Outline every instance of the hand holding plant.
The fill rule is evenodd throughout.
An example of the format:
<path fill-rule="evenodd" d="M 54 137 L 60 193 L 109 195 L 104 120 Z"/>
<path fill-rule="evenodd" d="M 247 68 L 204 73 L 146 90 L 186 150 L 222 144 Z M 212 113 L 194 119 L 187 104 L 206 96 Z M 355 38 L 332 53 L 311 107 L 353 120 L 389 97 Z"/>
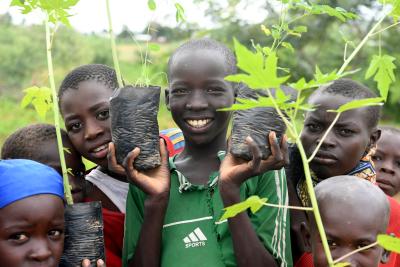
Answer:
<path fill-rule="evenodd" d="M 230 153 L 227 154 L 220 167 L 220 178 L 219 183 L 233 185 L 238 187 L 249 178 L 263 173 L 267 171 L 279 169 L 289 163 L 288 154 L 288 148 L 286 140 L 286 137 L 283 137 L 279 145 L 275 132 L 271 131 L 268 136 L 271 152 L 271 153 L 266 159 L 262 159 L 262 154 L 260 149 L 251 137 L 246 137 L 246 142 L 251 150 L 252 158 L 249 162 L 236 157 Z"/>
<path fill-rule="evenodd" d="M 160 149 L 161 165 L 153 169 L 146 171 L 139 171 L 135 168 L 133 164 L 135 160 L 140 154 L 140 149 L 138 148 L 133 149 L 127 156 L 124 161 L 123 165 L 125 169 L 128 180 L 132 182 L 146 194 L 152 197 L 156 197 L 169 194 L 170 184 L 170 173 L 168 165 L 168 154 L 165 142 L 160 138 Z"/>

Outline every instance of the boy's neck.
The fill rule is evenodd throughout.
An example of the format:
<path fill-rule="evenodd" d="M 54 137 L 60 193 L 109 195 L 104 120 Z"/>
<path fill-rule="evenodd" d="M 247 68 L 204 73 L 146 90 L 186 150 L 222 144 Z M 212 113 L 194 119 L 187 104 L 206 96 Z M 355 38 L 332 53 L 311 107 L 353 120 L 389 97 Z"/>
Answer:
<path fill-rule="evenodd" d="M 198 160 L 206 159 L 212 157 L 216 157 L 218 152 L 221 151 L 225 151 L 227 146 L 226 133 L 224 132 L 212 140 L 210 143 L 204 144 L 200 144 L 200 145 L 190 142 L 190 140 L 185 141 L 185 146 L 183 150 L 179 155 L 179 159 L 190 158 Z"/>

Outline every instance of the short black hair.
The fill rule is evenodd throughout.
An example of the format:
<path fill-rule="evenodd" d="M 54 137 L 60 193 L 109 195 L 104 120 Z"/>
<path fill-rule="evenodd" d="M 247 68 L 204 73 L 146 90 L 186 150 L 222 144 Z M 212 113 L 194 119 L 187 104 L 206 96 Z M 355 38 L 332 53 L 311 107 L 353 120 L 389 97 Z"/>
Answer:
<path fill-rule="evenodd" d="M 35 161 L 42 162 L 45 156 L 41 154 L 42 147 L 45 142 L 54 140 L 56 143 L 56 129 L 54 125 L 48 124 L 33 124 L 22 128 L 16 131 L 9 136 L 6 140 L 2 148 L 1 153 L 1 159 L 30 159 Z M 61 134 L 63 138 L 68 138 L 66 131 L 61 129 Z"/>
<path fill-rule="evenodd" d="M 233 53 L 228 47 L 221 43 L 215 40 L 208 38 L 202 38 L 200 39 L 193 39 L 183 44 L 174 51 L 170 57 L 168 63 L 168 79 L 170 79 L 170 71 L 172 63 L 175 57 L 180 54 L 180 53 L 197 49 L 203 49 L 212 50 L 220 53 L 225 58 L 226 68 L 226 73 L 227 75 L 231 74 L 235 74 L 237 71 L 236 62 L 236 58 Z"/>
<path fill-rule="evenodd" d="M 58 92 L 59 104 L 63 95 L 65 91 L 69 89 L 73 89 L 77 90 L 80 83 L 86 81 L 93 80 L 103 84 L 110 88 L 111 91 L 119 87 L 117 78 L 116 73 L 114 69 L 102 64 L 89 64 L 87 65 L 83 65 L 78 67 L 74 69 L 69 73 L 67 75 L 62 82 Z"/>
<path fill-rule="evenodd" d="M 358 99 L 375 98 L 378 96 L 367 87 L 362 84 L 357 82 L 350 79 L 343 78 L 336 80 L 329 85 L 320 87 L 316 92 L 327 93 L 333 95 L 340 95 L 352 99 Z M 370 129 L 375 128 L 378 124 L 381 114 L 381 106 L 368 106 L 366 114 L 367 124 L 370 128 Z"/>

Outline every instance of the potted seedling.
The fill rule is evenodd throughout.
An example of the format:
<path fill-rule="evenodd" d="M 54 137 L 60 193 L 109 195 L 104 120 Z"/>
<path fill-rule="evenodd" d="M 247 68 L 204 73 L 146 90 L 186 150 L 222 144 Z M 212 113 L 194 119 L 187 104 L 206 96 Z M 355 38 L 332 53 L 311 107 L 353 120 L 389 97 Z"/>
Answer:
<path fill-rule="evenodd" d="M 83 259 L 88 259 L 94 262 L 98 259 L 105 260 L 103 230 L 103 223 L 100 202 L 83 203 L 73 204 L 71 189 L 68 178 L 68 169 L 65 162 L 64 149 L 61 136 L 59 119 L 60 115 L 58 107 L 57 93 L 55 86 L 52 56 L 52 47 L 55 33 L 59 24 L 63 24 L 69 26 L 69 9 L 77 4 L 78 0 L 57 1 L 25 0 L 14 0 L 10 5 L 22 8 L 22 13 L 27 14 L 36 9 L 41 11 L 45 17 L 44 21 L 46 36 L 46 40 L 47 62 L 50 86 L 50 89 L 46 87 L 32 87 L 25 90 L 26 94 L 22 102 L 23 106 L 32 103 L 41 117 L 45 117 L 46 111 L 50 109 L 52 104 L 57 138 L 58 149 L 62 170 L 66 204 L 65 215 L 66 228 L 65 233 L 64 252 L 59 266 L 80 266 Z"/>
<path fill-rule="evenodd" d="M 291 98 L 279 89 L 288 77 L 279 77 L 278 57 L 277 51 L 280 47 L 294 51 L 293 45 L 285 41 L 289 35 L 299 36 L 308 29 L 303 26 L 293 27 L 292 23 L 310 15 L 319 14 L 327 14 L 345 21 L 356 17 L 356 15 L 341 8 L 336 8 L 326 5 L 312 4 L 296 1 L 282 2 L 282 11 L 279 25 L 273 25 L 271 30 L 263 26 L 262 29 L 266 35 L 272 37 L 273 41 L 271 46 L 263 47 L 254 44 L 255 52 L 250 50 L 234 39 L 235 49 L 239 67 L 243 73 L 226 77 L 228 81 L 247 84 L 252 89 L 266 88 L 267 96 L 260 96 L 256 99 L 245 99 L 241 98 L 230 108 L 222 109 L 233 111 L 264 107 L 273 107 L 287 127 L 287 132 L 298 147 L 303 163 L 309 197 L 311 201 L 311 207 L 293 207 L 268 203 L 266 199 L 261 199 L 257 196 L 252 196 L 243 202 L 226 208 L 221 220 L 225 220 L 249 208 L 253 213 L 258 211 L 263 205 L 279 208 L 304 210 L 313 212 L 329 267 L 349 266 L 345 259 L 353 254 L 377 245 L 382 245 L 385 249 L 400 253 L 400 239 L 384 235 L 379 235 L 375 243 L 353 251 L 336 260 L 332 258 L 316 200 L 311 175 L 309 163 L 313 158 L 327 135 L 343 112 L 353 109 L 374 105 L 381 105 L 386 101 L 390 85 L 395 81 L 393 57 L 386 55 L 382 55 L 379 44 L 379 54 L 374 57 L 366 73 L 366 78 L 374 77 L 380 93 L 380 97 L 352 101 L 341 106 L 336 110 L 331 111 L 337 114 L 334 120 L 320 141 L 315 150 L 308 158 L 300 140 L 301 125 L 299 125 L 300 112 L 314 108 L 305 103 L 305 91 L 313 89 L 349 74 L 345 72 L 350 63 L 370 38 L 398 24 L 397 20 L 400 16 L 400 11 L 397 7 L 399 1 L 385 1 L 394 5 L 391 12 L 384 15 L 378 20 L 365 37 L 348 57 L 345 53 L 344 62 L 339 70 L 324 74 L 317 67 L 314 79 L 307 81 L 303 78 L 289 85 L 297 91 L 296 101 L 287 101 Z M 389 27 L 379 30 L 380 24 L 391 14 L 396 21 Z M 288 20 L 289 11 L 294 9 L 303 11 L 301 15 Z M 269 88 L 275 88 L 275 93 Z"/>
<path fill-rule="evenodd" d="M 159 129 L 157 117 L 159 106 L 161 88 L 158 86 L 151 86 L 148 71 L 148 51 L 149 45 L 147 42 L 145 55 L 142 61 L 142 72 L 141 76 L 134 85 L 128 85 L 124 86 L 122 79 L 118 61 L 115 41 L 115 37 L 113 31 L 111 14 L 108 0 L 106 0 L 109 28 L 113 59 L 119 85 L 120 88 L 115 91 L 110 100 L 111 127 L 112 135 L 112 139 L 115 144 L 117 162 L 121 164 L 129 152 L 136 147 L 140 147 L 140 153 L 134 164 L 136 169 L 141 170 L 152 169 L 160 165 L 159 144 Z M 182 8 L 178 3 L 177 10 L 177 20 L 179 15 L 179 19 L 183 18 L 182 12 Z M 153 0 L 149 0 L 148 5 L 150 10 L 155 10 L 156 4 Z"/>

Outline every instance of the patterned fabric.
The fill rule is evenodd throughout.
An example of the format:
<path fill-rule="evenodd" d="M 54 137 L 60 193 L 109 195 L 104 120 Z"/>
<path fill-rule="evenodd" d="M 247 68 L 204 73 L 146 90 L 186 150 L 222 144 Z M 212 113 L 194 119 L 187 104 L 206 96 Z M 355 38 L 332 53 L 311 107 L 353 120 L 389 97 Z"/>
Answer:
<path fill-rule="evenodd" d="M 355 168 L 350 171 L 347 175 L 351 175 L 356 176 L 360 178 L 365 179 L 376 185 L 376 173 L 374 164 L 372 160 L 372 156 L 375 152 L 375 148 L 371 148 L 368 154 L 363 157 Z M 302 177 L 297 184 L 296 188 L 297 194 L 301 201 L 303 206 L 310 206 L 310 201 L 305 177 Z M 314 187 L 321 181 L 316 175 L 315 173 L 311 171 L 311 175 L 313 186 Z"/>
<path fill-rule="evenodd" d="M 168 152 L 169 150 L 169 156 L 172 156 L 179 153 L 183 150 L 185 142 L 184 137 L 181 130 L 177 128 L 172 128 L 168 129 L 162 130 L 160 132 L 160 137 L 161 137 L 166 141 Z"/>

